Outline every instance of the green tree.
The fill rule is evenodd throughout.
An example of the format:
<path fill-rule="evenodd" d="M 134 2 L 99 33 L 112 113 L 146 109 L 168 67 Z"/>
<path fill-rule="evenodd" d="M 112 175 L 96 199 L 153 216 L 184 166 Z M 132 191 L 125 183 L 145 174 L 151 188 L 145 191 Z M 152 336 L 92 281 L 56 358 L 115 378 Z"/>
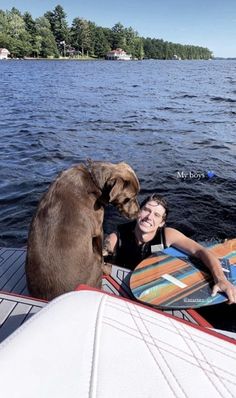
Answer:
<path fill-rule="evenodd" d="M 142 60 L 143 59 L 145 55 L 144 51 L 143 42 L 142 38 L 138 37 L 135 38 L 134 47 L 134 53 L 132 53 L 134 57 L 140 59 L 138 60 Z"/>
<path fill-rule="evenodd" d="M 212 57 L 212 53 L 206 48 L 201 47 L 197 46 L 186 45 L 182 45 L 178 43 L 167 42 L 160 39 L 143 38 L 143 45 L 145 56 L 146 58 L 161 59 L 173 59 L 174 56 L 181 57 L 181 59 L 208 59 Z"/>
<path fill-rule="evenodd" d="M 30 40 L 30 35 L 26 29 L 25 22 L 19 10 L 13 7 L 10 11 L 6 11 L 5 16 L 7 20 L 7 25 L 6 30 L 4 34 L 6 41 L 5 45 L 9 50 L 13 57 L 23 57 L 30 54 L 32 50 Z"/>
<path fill-rule="evenodd" d="M 8 22 L 6 14 L 3 10 L 0 10 L 0 33 L 8 34 L 7 33 Z"/>
<path fill-rule="evenodd" d="M 28 33 L 30 36 L 29 41 L 31 45 L 32 51 L 30 55 L 34 57 L 38 57 L 39 53 L 38 36 L 37 38 L 36 24 L 31 15 L 29 12 L 25 12 L 23 16 L 23 17 L 25 24 L 25 28 Z"/>
<path fill-rule="evenodd" d="M 35 20 L 36 26 L 36 36 L 37 50 L 39 55 L 43 57 L 56 56 L 57 58 L 59 54 L 58 51 L 55 39 L 50 27 L 50 24 L 47 18 L 43 17 L 40 17 Z"/>
<path fill-rule="evenodd" d="M 61 54 L 65 55 L 65 52 L 66 44 L 68 44 L 69 38 L 69 30 L 68 25 L 66 19 L 66 14 L 63 9 L 61 5 L 57 5 L 53 11 L 49 11 L 44 14 L 44 15 L 48 20 L 50 23 L 51 29 L 55 38 L 58 48 Z"/>
<path fill-rule="evenodd" d="M 143 43 L 145 58 L 152 59 L 158 58 L 157 57 L 157 50 L 154 39 L 150 38 L 145 38 L 147 39 L 143 39 Z"/>
<path fill-rule="evenodd" d="M 112 32 L 112 49 L 121 48 L 125 50 L 126 48 L 127 43 L 126 38 L 126 32 L 124 26 L 119 22 L 113 26 L 111 30 Z"/>
<path fill-rule="evenodd" d="M 25 23 L 23 18 L 20 13 L 17 9 L 13 7 L 10 12 L 8 11 L 6 12 L 7 20 L 7 32 L 10 36 L 15 38 L 19 38 L 20 34 L 24 33 L 26 31 L 25 27 Z"/>
<path fill-rule="evenodd" d="M 113 47 L 113 33 L 111 29 L 109 28 L 101 27 L 101 28 L 106 39 L 109 45 L 110 49 L 114 48 Z"/>
<path fill-rule="evenodd" d="M 111 29 L 107 28 L 99 27 L 94 23 L 78 17 L 74 19 L 70 30 L 66 20 L 66 14 L 61 6 L 57 5 L 53 11 L 46 12 L 44 16 L 34 21 L 30 13 L 26 11 L 23 16 L 20 11 L 14 7 L 9 11 L 0 10 L 0 46 L 8 48 L 12 55 L 16 57 L 30 56 L 59 56 L 59 52 L 64 55 L 69 49 L 73 50 L 72 46 L 83 54 L 102 57 L 111 49 L 120 48 L 132 54 L 134 58 L 172 59 L 175 55 L 184 59 L 207 59 L 212 58 L 213 54 L 209 49 L 198 46 L 186 45 L 182 45 L 178 43 L 168 42 L 161 39 L 139 37 L 138 33 L 132 27 L 126 28 L 119 22 L 114 25 Z"/>
<path fill-rule="evenodd" d="M 132 27 L 130 27 L 124 29 L 125 41 L 123 48 L 127 53 L 131 53 L 135 58 L 136 39 L 138 38 L 138 33 L 135 31 L 134 31 Z"/>
<path fill-rule="evenodd" d="M 111 50 L 111 48 L 103 29 L 104 28 L 98 27 L 97 27 L 95 31 L 94 44 L 94 54 L 98 57 L 100 58 L 105 57 L 106 53 Z"/>
<path fill-rule="evenodd" d="M 8 33 L 8 22 L 6 13 L 2 10 L 0 10 L 0 47 L 2 48 L 6 48 L 9 50 L 10 50 L 11 44 L 11 37 Z"/>
<path fill-rule="evenodd" d="M 87 54 L 91 53 L 92 48 L 91 33 L 88 20 L 83 19 L 78 17 L 73 20 L 71 30 L 71 43 L 74 48 L 78 51 L 80 51 L 82 55 Z"/>
<path fill-rule="evenodd" d="M 90 41 L 91 43 L 89 53 L 91 56 L 95 56 L 101 58 L 105 57 L 106 54 L 111 48 L 107 39 L 106 35 L 105 35 L 102 27 L 96 26 L 95 22 L 88 21 L 89 28 L 90 34 Z"/>
<path fill-rule="evenodd" d="M 25 23 L 25 27 L 26 31 L 27 31 L 31 34 L 30 35 L 34 36 L 36 33 L 35 21 L 33 19 L 30 13 L 29 12 L 25 12 L 23 16 L 23 19 Z"/>
<path fill-rule="evenodd" d="M 5 33 L 0 31 L 0 48 L 7 48 L 11 53 L 12 45 L 12 38 L 10 36 Z"/>

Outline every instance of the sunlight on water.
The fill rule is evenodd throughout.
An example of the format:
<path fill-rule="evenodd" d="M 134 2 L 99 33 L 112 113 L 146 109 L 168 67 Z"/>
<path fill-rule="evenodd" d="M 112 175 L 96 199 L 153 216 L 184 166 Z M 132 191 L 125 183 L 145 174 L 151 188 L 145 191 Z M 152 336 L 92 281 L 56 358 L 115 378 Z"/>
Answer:
<path fill-rule="evenodd" d="M 140 179 L 141 187 L 140 199 L 155 191 L 167 197 L 171 209 L 169 223 L 197 240 L 222 239 L 236 235 L 233 223 L 235 215 L 235 142 L 236 86 L 234 61 L 148 61 L 123 63 L 111 62 L 8 61 L 0 63 L 1 94 L 0 98 L 1 116 L 1 149 L 0 166 L 1 170 L 0 193 L 0 246 L 21 246 L 26 243 L 28 227 L 39 198 L 59 171 L 89 158 L 114 162 L 126 161 L 134 168 Z M 109 207 L 106 211 L 105 232 L 110 232 L 121 219 L 115 210 Z"/>

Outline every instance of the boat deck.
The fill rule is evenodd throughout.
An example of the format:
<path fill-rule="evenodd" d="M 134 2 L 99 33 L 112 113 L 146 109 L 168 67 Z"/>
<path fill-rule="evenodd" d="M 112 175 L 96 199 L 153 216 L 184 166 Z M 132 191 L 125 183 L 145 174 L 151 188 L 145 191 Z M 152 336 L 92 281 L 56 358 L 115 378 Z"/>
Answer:
<path fill-rule="evenodd" d="M 21 297 L 8 294 L 0 293 L 0 343 L 20 326 L 28 319 L 33 315 L 39 311 L 46 303 L 25 297 Z"/>
<path fill-rule="evenodd" d="M 0 291 L 1 291 L 23 295 L 29 295 L 26 284 L 25 271 L 24 267 L 26 256 L 26 249 L 0 248 Z"/>
<path fill-rule="evenodd" d="M 21 325 L 30 317 L 46 305 L 46 302 L 30 297 L 27 287 L 25 273 L 26 248 L 0 248 L 0 343 Z M 103 278 L 102 289 L 106 292 L 121 296 L 128 298 L 132 297 L 129 287 L 129 283 L 130 271 L 124 268 L 113 266 L 112 272 L 111 276 L 106 276 Z M 212 327 L 208 322 L 195 311 L 191 310 L 171 310 L 166 312 L 177 317 L 198 325 L 206 327 Z"/>
<path fill-rule="evenodd" d="M 27 297 L 29 295 L 26 283 L 25 271 L 24 267 L 25 263 L 26 253 L 26 249 L 0 248 L 0 343 L 14 331 L 30 317 L 41 309 L 46 303 L 42 301 Z"/>

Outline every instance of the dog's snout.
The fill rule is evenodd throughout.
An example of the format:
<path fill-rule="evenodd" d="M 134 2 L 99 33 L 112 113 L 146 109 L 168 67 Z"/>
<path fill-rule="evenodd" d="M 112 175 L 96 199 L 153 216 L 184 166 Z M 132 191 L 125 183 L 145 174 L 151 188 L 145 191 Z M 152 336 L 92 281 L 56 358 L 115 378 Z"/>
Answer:
<path fill-rule="evenodd" d="M 127 217 L 127 218 L 132 219 L 133 219 L 137 217 L 140 210 L 139 204 L 138 204 L 137 200 L 133 201 L 128 203 L 130 204 L 125 205 L 121 208 L 120 209 L 121 213 Z"/>

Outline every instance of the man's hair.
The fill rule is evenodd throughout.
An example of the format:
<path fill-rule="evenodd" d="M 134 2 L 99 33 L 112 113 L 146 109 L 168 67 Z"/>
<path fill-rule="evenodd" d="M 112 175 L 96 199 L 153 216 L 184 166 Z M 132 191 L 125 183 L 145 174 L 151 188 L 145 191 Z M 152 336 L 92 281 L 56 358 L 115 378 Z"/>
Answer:
<path fill-rule="evenodd" d="M 165 212 L 163 216 L 163 220 L 166 221 L 169 211 L 168 204 L 166 200 L 162 197 L 157 194 L 153 193 L 155 194 L 150 195 L 143 200 L 140 205 L 140 208 L 144 207 L 147 203 L 151 201 L 155 201 L 157 204 L 162 205 L 165 210 Z"/>

